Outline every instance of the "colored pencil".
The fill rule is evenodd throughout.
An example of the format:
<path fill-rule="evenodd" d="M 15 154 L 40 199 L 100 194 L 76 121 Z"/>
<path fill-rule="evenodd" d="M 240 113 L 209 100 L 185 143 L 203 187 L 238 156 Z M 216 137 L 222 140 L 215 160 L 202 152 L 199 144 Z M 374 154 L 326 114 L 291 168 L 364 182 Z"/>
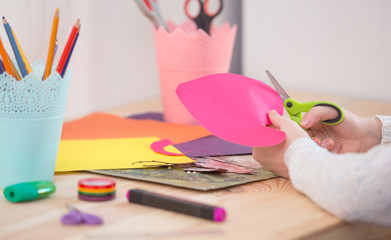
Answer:
<path fill-rule="evenodd" d="M 58 47 L 58 43 L 57 45 L 58 40 L 56 40 L 56 42 L 53 55 L 53 61 L 54 61 Z"/>
<path fill-rule="evenodd" d="M 80 25 L 75 39 L 73 43 L 70 51 L 66 61 L 63 69 L 61 73 L 62 78 L 64 76 L 69 62 L 73 51 L 76 43 L 79 36 L 79 32 L 80 32 L 81 25 Z"/>
<path fill-rule="evenodd" d="M 19 67 L 20 72 L 21 70 L 22 77 L 25 77 L 27 74 L 26 68 L 25 67 L 19 50 L 16 44 L 16 42 L 11 30 L 10 26 L 5 17 L 3 17 L 3 23 L 8 37 L 12 48 Z"/>
<path fill-rule="evenodd" d="M 12 32 L 18 48 L 20 52 L 21 56 L 25 66 L 27 73 L 28 74 L 32 72 L 32 69 L 22 48 L 21 47 L 21 46 L 12 28 L 11 27 Z"/>
<path fill-rule="evenodd" d="M 12 63 L 10 62 L 6 51 L 1 40 L 1 37 L 0 40 L 0 54 L 3 60 L 4 67 L 6 71 L 9 75 L 14 76 L 11 66 Z"/>
<path fill-rule="evenodd" d="M 17 69 L 13 63 L 11 59 L 8 54 L 7 52 L 6 55 L 11 67 L 13 75 L 16 79 L 17 80 L 21 80 L 22 78 L 19 73 Z"/>
<path fill-rule="evenodd" d="M 2 60 L 0 58 L 0 74 L 2 74 L 5 70 Z"/>
<path fill-rule="evenodd" d="M 57 33 L 59 20 L 59 9 L 57 8 L 54 15 L 52 29 L 49 47 L 47 59 L 46 66 L 44 74 L 43 79 L 44 80 L 49 76 L 51 72 L 52 66 L 54 59 L 54 49 L 55 51 Z"/>
<path fill-rule="evenodd" d="M 60 74 L 62 74 L 62 72 L 66 63 L 66 61 L 68 57 L 71 50 L 72 46 L 75 41 L 78 30 L 80 26 L 80 19 L 78 19 L 74 25 L 72 29 L 71 33 L 69 37 L 66 45 L 61 56 L 60 61 L 57 67 L 56 71 Z"/>

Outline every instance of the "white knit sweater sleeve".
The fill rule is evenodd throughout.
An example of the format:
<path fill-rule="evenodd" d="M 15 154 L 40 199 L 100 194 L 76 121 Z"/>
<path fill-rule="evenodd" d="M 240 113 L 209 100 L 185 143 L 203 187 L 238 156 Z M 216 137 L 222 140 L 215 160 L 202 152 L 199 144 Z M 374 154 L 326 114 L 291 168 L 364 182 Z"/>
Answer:
<path fill-rule="evenodd" d="M 290 177 L 295 188 L 305 194 L 321 207 L 331 213 L 348 222 L 361 222 L 378 224 L 391 226 L 391 145 L 384 144 L 374 147 L 365 153 L 334 154 L 320 147 L 309 138 L 300 138 L 292 143 L 285 154 L 285 162 L 289 170 Z M 383 136 L 384 140 L 391 136 Z M 383 118 L 383 131 L 385 126 Z"/>

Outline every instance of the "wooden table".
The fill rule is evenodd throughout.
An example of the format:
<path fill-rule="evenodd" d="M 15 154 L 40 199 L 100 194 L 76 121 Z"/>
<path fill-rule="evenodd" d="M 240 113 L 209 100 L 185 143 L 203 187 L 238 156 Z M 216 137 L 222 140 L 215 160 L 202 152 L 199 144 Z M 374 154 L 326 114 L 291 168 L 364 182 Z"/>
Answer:
<path fill-rule="evenodd" d="M 321 209 L 305 196 L 294 189 L 288 180 L 279 178 L 208 192 L 195 191 L 163 185 L 113 177 L 117 183 L 117 196 L 115 200 L 104 202 L 86 202 L 77 199 L 77 181 L 82 178 L 96 176 L 95 174 L 83 172 L 75 172 L 63 174 L 55 174 L 54 179 L 57 189 L 56 193 L 50 197 L 42 200 L 25 203 L 10 203 L 0 196 L 0 239 L 155 239 L 312 239 L 361 239 L 380 238 L 385 239 L 391 237 L 391 229 L 379 226 L 357 225 L 351 225 L 343 222 Z M 128 203 L 125 196 L 128 189 L 136 187 L 224 207 L 227 212 L 227 218 L 225 222 L 219 223 L 171 212 Z M 386 114 L 391 115 L 391 103 L 387 102 L 356 100 L 347 98 L 309 94 L 294 92 L 290 94 L 300 101 L 317 100 L 327 100 L 332 101 L 363 116 L 372 116 L 376 114 Z M 65 205 L 68 201 L 84 211 L 96 214 L 104 218 L 104 225 L 98 226 L 81 225 L 77 226 L 66 226 L 61 224 L 60 217 L 67 212 Z M 160 99 L 156 98 L 150 99 L 105 111 L 113 114 L 124 115 L 132 113 L 152 111 L 161 111 Z"/>

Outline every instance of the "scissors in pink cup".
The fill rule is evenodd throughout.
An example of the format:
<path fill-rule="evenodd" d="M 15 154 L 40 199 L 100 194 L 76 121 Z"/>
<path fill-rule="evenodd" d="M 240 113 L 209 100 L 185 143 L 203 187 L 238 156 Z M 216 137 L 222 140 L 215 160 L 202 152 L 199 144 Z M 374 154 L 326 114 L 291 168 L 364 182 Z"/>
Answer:
<path fill-rule="evenodd" d="M 222 0 L 218 0 L 218 5 L 217 9 L 214 13 L 209 10 L 210 2 L 210 0 L 195 0 L 198 4 L 198 10 L 197 14 L 193 15 L 190 13 L 189 4 L 193 1 L 191 0 L 186 0 L 185 5 L 185 12 L 187 16 L 195 22 L 198 28 L 203 29 L 208 35 L 210 31 L 210 26 L 212 21 L 216 16 L 220 14 L 223 8 L 223 2 Z"/>

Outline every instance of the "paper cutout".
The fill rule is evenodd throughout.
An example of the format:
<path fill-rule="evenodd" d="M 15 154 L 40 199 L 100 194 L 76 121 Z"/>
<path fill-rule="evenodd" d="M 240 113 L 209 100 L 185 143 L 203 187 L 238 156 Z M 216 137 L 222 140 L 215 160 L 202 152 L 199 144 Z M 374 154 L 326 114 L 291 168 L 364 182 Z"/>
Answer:
<path fill-rule="evenodd" d="M 151 148 L 154 152 L 159 153 L 170 156 L 183 156 L 183 154 L 181 153 L 169 152 L 165 150 L 165 147 L 167 147 L 173 144 L 170 140 L 166 139 L 162 139 L 152 143 L 151 146 Z"/>
<path fill-rule="evenodd" d="M 229 73 L 219 73 L 210 75 L 180 84 L 177 88 L 176 92 L 180 100 L 198 122 L 212 133 L 217 136 L 228 141 L 247 146 L 259 147 L 276 145 L 285 140 L 285 133 L 276 129 L 264 126 L 271 123 L 267 115 L 274 108 L 281 116 L 283 113 L 283 103 L 281 98 L 275 90 L 260 81 L 240 75 Z"/>
<path fill-rule="evenodd" d="M 55 170 L 56 172 L 101 169 L 119 169 L 142 168 L 150 166 L 155 166 L 157 162 L 177 164 L 193 162 L 195 161 L 185 156 L 168 156 L 156 153 L 149 146 L 160 139 L 156 137 L 151 137 L 147 138 L 132 138 L 110 139 L 82 140 L 61 140 L 59 147 Z M 181 153 L 172 146 L 168 146 L 166 150 L 176 153 Z"/>
<path fill-rule="evenodd" d="M 71 139 L 90 139 L 113 138 L 151 137 L 155 136 L 161 139 L 169 139 L 175 144 L 189 141 L 210 135 L 210 133 L 203 126 L 167 123 L 151 120 L 140 120 L 128 119 L 104 113 L 94 113 L 87 116 L 64 124 L 61 138 L 62 140 Z"/>

